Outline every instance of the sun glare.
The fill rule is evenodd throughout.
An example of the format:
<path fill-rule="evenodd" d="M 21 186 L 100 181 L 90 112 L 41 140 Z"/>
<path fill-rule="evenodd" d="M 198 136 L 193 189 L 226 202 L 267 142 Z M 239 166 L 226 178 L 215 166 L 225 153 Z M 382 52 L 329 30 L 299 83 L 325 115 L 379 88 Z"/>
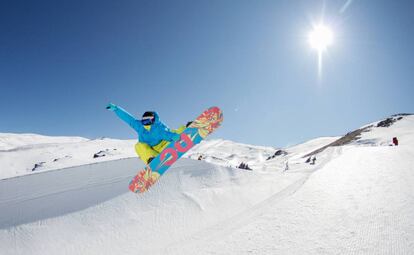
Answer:
<path fill-rule="evenodd" d="M 308 39 L 310 46 L 320 52 L 325 51 L 328 46 L 332 44 L 333 40 L 333 35 L 331 29 L 325 25 L 321 24 L 314 26 L 312 31 L 309 34 Z"/>
<path fill-rule="evenodd" d="M 327 48 L 329 46 L 333 43 L 333 34 L 330 28 L 322 23 L 321 24 L 313 26 L 313 30 L 309 33 L 308 37 L 308 41 L 311 47 L 312 48 L 316 50 L 318 54 L 318 76 L 321 77 L 322 75 L 322 57 L 323 53 Z"/>

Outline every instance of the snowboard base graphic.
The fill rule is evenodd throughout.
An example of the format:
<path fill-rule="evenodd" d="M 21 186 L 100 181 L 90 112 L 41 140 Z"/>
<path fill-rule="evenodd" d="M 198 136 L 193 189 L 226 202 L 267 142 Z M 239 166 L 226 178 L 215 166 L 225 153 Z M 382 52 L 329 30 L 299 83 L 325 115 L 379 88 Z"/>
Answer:
<path fill-rule="evenodd" d="M 129 182 L 129 189 L 133 192 L 138 193 L 142 193 L 149 189 L 160 177 L 163 174 L 168 170 L 170 166 L 180 158 L 195 145 L 199 143 L 211 133 L 218 128 L 223 120 L 223 115 L 221 110 L 217 107 L 212 107 L 205 111 L 189 126 L 181 133 L 179 141 L 172 142 L 142 170 L 140 170 L 136 176 Z"/>

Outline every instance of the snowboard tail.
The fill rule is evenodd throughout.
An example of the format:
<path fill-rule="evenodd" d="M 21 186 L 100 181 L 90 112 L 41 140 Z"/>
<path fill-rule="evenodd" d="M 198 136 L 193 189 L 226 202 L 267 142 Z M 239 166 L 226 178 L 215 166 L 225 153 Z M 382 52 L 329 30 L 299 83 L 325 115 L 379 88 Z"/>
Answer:
<path fill-rule="evenodd" d="M 223 115 L 221 110 L 217 107 L 211 107 L 205 111 L 193 121 L 191 125 L 189 126 L 182 132 L 178 141 L 172 142 L 142 170 L 141 169 L 135 177 L 129 182 L 129 189 L 133 192 L 138 193 L 142 193 L 149 189 L 170 167 L 173 164 L 195 145 L 199 143 L 220 126 L 223 120 Z"/>

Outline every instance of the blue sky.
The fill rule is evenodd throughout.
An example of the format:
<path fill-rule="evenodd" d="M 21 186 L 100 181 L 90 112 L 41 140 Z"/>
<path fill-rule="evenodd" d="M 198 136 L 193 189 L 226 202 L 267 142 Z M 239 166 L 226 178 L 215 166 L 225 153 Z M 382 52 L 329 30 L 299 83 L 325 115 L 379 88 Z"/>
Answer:
<path fill-rule="evenodd" d="M 157 110 L 164 122 L 173 128 L 192 119 L 209 106 L 216 105 L 223 109 L 225 118 L 223 125 L 213 137 L 260 145 L 287 146 L 320 136 L 340 135 L 369 122 L 400 112 L 414 112 L 414 53 L 413 49 L 414 1 L 355 0 L 351 1 L 263 1 L 236 0 L 180 1 L 135 0 L 123 1 L 23 1 L 0 1 L 0 116 L 0 132 L 37 133 L 48 135 L 74 135 L 92 138 L 104 136 L 123 139 L 136 137 L 135 133 L 104 108 L 109 101 L 119 105 L 138 117 L 146 110 Z M 334 42 L 324 55 L 322 76 L 318 78 L 316 53 L 309 47 L 306 37 L 311 27 L 323 16 L 324 22 L 331 26 L 335 36 Z"/>

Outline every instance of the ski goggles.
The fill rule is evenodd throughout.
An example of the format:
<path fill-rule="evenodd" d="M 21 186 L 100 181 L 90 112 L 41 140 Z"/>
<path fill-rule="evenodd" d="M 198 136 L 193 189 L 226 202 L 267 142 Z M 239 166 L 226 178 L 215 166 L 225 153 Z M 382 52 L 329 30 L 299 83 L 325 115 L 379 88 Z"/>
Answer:
<path fill-rule="evenodd" d="M 144 125 L 152 125 L 154 123 L 155 119 L 155 117 L 151 116 L 147 116 L 149 117 L 144 117 L 141 119 L 141 123 Z"/>

